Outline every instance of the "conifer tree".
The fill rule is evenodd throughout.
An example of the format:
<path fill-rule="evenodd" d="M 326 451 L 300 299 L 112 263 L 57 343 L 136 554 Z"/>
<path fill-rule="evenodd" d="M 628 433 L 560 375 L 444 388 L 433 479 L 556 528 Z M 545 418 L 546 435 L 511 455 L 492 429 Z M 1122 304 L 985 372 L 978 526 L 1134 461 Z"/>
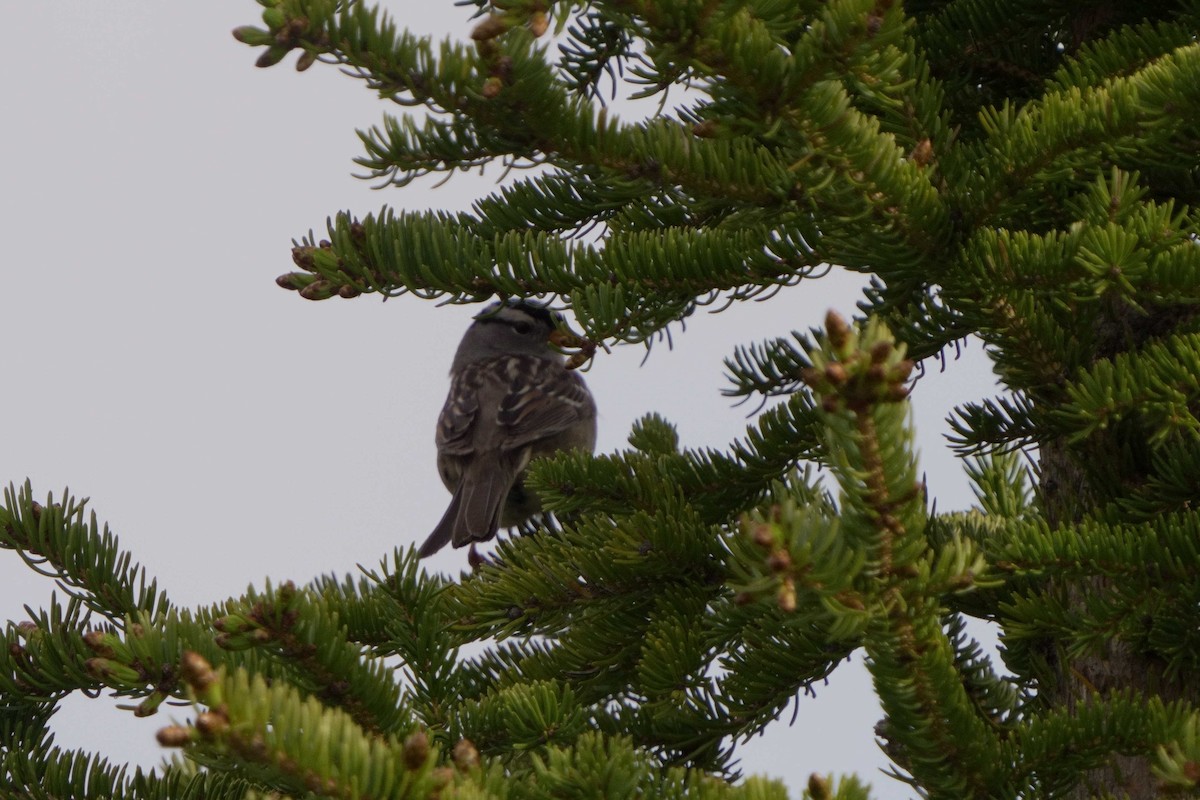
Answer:
<path fill-rule="evenodd" d="M 460 213 L 342 213 L 293 248 L 294 269 L 278 281 L 308 300 L 403 294 L 465 302 L 537 295 L 569 308 L 593 346 L 650 342 L 702 304 L 786 295 L 833 264 L 871 276 L 857 320 L 831 316 L 769 342 L 731 344 L 729 395 L 773 402 L 725 449 L 683 450 L 668 419 L 647 415 L 621 452 L 539 461 L 531 479 L 554 514 L 499 547 L 497 557 L 457 583 L 423 573 L 411 551 L 395 552 L 372 575 L 275 586 L 201 609 L 177 608 L 74 497 L 10 488 L 0 513 L 0 542 L 69 590 L 68 599 L 7 627 L 0 662 L 0 787 L 15 797 L 785 797 L 784 787 L 767 779 L 733 780 L 732 745 L 776 722 L 796 695 L 862 648 L 884 713 L 877 731 L 899 777 L 928 798 L 1134 796 L 1194 792 L 1200 779 L 1197 606 L 1200 601 L 1200 245 L 1200 3 L 994 0 L 591 0 L 481 0 L 470 43 L 436 42 L 404 32 L 379 8 L 336 0 L 263 0 L 262 23 L 234 31 L 267 68 L 295 53 L 297 69 L 332 63 L 408 111 L 363 134 L 362 168 L 394 186 L 487 163 L 542 167 Z M 954 436 L 980 501 L 973 511 L 936 511 L 920 478 L 906 404 L 915 364 L 947 356 L 969 334 L 983 339 L 1005 393 L 958 408 Z M 170 698 L 194 702 L 189 724 L 162 728 L 159 740 L 182 751 L 173 768 L 144 775 L 54 745 L 49 730 L 57 699 L 72 691 L 113 691 L 149 715 Z M 686 101 L 648 120 L 620 121 L 606 99 L 630 86 L 649 97 L 687 86 Z M 963 631 L 968 617 L 1000 625 L 1003 663 L 993 663 Z M 867 796 L 849 776 L 810 781 L 811 798 Z M 459 656 L 462 644 L 491 641 L 479 656 Z"/>

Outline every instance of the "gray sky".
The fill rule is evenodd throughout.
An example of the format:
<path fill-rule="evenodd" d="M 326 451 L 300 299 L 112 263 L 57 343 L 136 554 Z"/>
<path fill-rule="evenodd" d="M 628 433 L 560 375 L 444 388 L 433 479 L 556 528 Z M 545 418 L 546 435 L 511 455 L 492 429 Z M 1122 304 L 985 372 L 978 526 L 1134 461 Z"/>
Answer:
<path fill-rule="evenodd" d="M 331 67 L 255 69 L 257 53 L 230 38 L 231 28 L 259 21 L 252 1 L 179 4 L 64 0 L 8 7 L 10 41 L 0 54 L 6 123 L 0 158 L 0 201 L 7 230 L 0 308 L 0 336 L 6 345 L 0 483 L 32 481 L 36 497 L 64 489 L 92 498 L 91 507 L 180 605 L 199 605 L 240 594 L 250 585 L 374 567 L 393 547 L 423 540 L 449 500 L 434 471 L 433 426 L 447 387 L 446 367 L 471 311 L 403 297 L 381 303 L 376 296 L 311 303 L 274 286 L 274 277 L 291 269 L 290 242 L 341 208 L 363 214 L 381 208 L 461 208 L 493 189 L 500 170 L 397 191 L 377 191 L 351 177 L 360 148 L 354 131 L 400 111 Z M 860 278 L 834 275 L 718 315 L 697 314 L 670 350 L 627 347 L 599 357 L 587 377 L 601 409 L 599 451 L 622 448 L 633 421 L 654 410 L 674 421 L 686 446 L 722 446 L 745 431 L 747 412 L 722 397 L 722 360 L 735 346 L 819 324 L 829 307 L 853 314 Z M 813 699 L 803 698 L 795 726 L 780 724 L 740 750 L 745 771 L 783 778 L 797 797 L 809 773 L 857 771 L 885 799 L 909 794 L 876 771 L 885 763 L 872 738 L 878 707 L 858 658 Z M 963 359 L 921 381 L 913 398 L 922 462 L 940 509 L 967 507 L 973 501 L 959 467 L 944 445 L 945 417 L 952 404 L 991 393 L 991 372 L 976 343 Z M 153 735 L 179 708 L 139 721 L 105 699 L 65 702 L 57 742 L 150 766 L 162 757 Z M 0 619 L 24 618 L 23 605 L 42 606 L 53 588 L 8 552 L 0 552 Z M 470 29 L 467 12 L 449 2 L 385 2 L 402 25 L 463 38 Z M 447 549 L 429 561 L 431 569 L 457 574 L 464 553 Z"/>

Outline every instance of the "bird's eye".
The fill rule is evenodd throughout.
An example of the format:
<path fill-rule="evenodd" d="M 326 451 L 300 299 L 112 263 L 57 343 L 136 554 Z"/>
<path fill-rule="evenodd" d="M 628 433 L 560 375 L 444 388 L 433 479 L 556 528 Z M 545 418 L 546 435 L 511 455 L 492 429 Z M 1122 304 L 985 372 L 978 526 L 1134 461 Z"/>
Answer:
<path fill-rule="evenodd" d="M 520 335 L 525 335 L 531 332 L 532 328 L 531 324 L 527 322 L 516 322 L 512 324 L 513 329 Z"/>

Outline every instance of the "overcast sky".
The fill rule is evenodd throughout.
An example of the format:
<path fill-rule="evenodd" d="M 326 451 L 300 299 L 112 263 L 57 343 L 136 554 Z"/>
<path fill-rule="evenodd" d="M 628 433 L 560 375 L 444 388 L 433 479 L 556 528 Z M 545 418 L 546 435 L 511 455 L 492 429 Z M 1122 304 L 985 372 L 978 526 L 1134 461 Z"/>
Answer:
<path fill-rule="evenodd" d="M 200 605 L 243 593 L 247 586 L 376 566 L 393 548 L 423 540 L 449 500 L 434 471 L 433 428 L 447 388 L 446 368 L 472 310 L 403 297 L 383 303 L 375 296 L 311 303 L 276 287 L 274 277 L 291 269 L 290 243 L 342 208 L 362 214 L 381 208 L 461 208 L 493 189 L 500 170 L 381 193 L 351 176 L 360 147 L 354 131 L 402 109 L 378 100 L 361 84 L 321 64 L 300 75 L 287 64 L 263 71 L 252 66 L 258 52 L 233 41 L 230 29 L 259 21 L 252 0 L 197 3 L 62 0 L 14 4 L 6 9 L 9 40 L 1 53 L 5 145 L 0 150 L 0 198 L 6 230 L 0 297 L 0 334 L 5 346 L 0 483 L 31 481 L 38 498 L 67 487 L 89 505 L 179 605 Z M 719 315 L 697 314 L 671 350 L 627 347 L 600 356 L 587 376 L 600 408 L 599 451 L 620 449 L 635 419 L 656 411 L 677 424 L 684 445 L 722 447 L 745 431 L 747 412 L 722 397 L 722 361 L 736 346 L 820 324 L 829 307 L 852 315 L 862 279 L 835 274 Z M 910 794 L 877 771 L 885 762 L 872 738 L 878 707 L 858 657 L 813 698 L 803 698 L 793 727 L 784 722 L 740 750 L 744 770 L 783 778 L 797 798 L 810 772 L 856 772 L 887 799 Z M 923 467 L 939 509 L 966 508 L 973 501 L 960 467 L 943 444 L 951 405 L 991 394 L 990 368 L 975 344 L 962 359 L 920 381 L 913 399 Z M 162 756 L 153 735 L 178 709 L 139 721 L 106 699 L 68 701 L 59 717 L 58 744 L 99 751 L 112 760 L 154 765 Z M 23 605 L 41 607 L 53 588 L 8 552 L 0 552 L 0 619 L 23 619 Z M 468 13 L 449 2 L 385 2 L 401 23 L 423 32 L 466 37 Z M 457 575 L 465 556 L 448 548 L 429 562 L 432 569 Z"/>

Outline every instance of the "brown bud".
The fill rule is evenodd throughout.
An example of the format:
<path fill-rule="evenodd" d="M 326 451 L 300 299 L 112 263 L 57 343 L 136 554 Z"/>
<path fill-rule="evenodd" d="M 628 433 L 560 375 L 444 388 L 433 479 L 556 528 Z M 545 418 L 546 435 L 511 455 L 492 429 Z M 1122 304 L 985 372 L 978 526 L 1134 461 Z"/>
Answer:
<path fill-rule="evenodd" d="M 848 344 L 851 333 L 851 328 L 845 319 L 835 311 L 831 310 L 826 314 L 825 325 L 829 341 L 833 344 L 835 348 L 840 349 L 844 347 Z"/>
<path fill-rule="evenodd" d="M 830 792 L 831 788 L 827 779 L 814 773 L 808 778 L 808 792 L 814 800 L 828 800 L 831 796 Z"/>
<path fill-rule="evenodd" d="M 408 769 L 415 770 L 424 765 L 428 759 L 430 747 L 428 737 L 423 731 L 416 731 L 408 736 L 403 743 L 403 760 Z"/>
<path fill-rule="evenodd" d="M 859 611 L 865 610 L 865 605 L 860 597 L 856 594 L 849 592 L 842 592 L 836 596 L 838 601 L 848 608 Z"/>
<path fill-rule="evenodd" d="M 115 658 L 115 652 L 107 641 L 108 633 L 98 630 L 94 630 L 86 633 L 82 637 L 84 644 L 96 654 L 105 658 Z"/>
<path fill-rule="evenodd" d="M 311 272 L 314 264 L 314 260 L 308 247 L 297 246 L 292 248 L 292 260 L 298 266 L 306 270 Z"/>
<path fill-rule="evenodd" d="M 824 371 L 824 376 L 835 386 L 840 386 L 845 384 L 848 379 L 848 375 L 845 366 L 840 363 L 835 362 L 827 365 Z"/>
<path fill-rule="evenodd" d="M 478 40 L 475 42 L 476 50 L 481 61 L 486 62 L 494 58 L 500 50 L 495 41 L 491 39 L 486 40 Z"/>
<path fill-rule="evenodd" d="M 479 752 L 470 740 L 464 738 L 457 742 L 452 751 L 452 757 L 455 764 L 460 770 L 466 770 L 478 767 L 480 763 L 480 759 Z"/>
<path fill-rule="evenodd" d="M 476 41 L 486 41 L 494 38 L 506 32 L 509 27 L 509 22 L 499 15 L 491 15 L 483 20 L 472 30 L 471 38 Z"/>
<path fill-rule="evenodd" d="M 156 737 L 159 744 L 165 747 L 182 747 L 186 745 L 191 741 L 192 735 L 191 729 L 185 726 L 173 725 L 162 728 L 157 731 Z"/>
<path fill-rule="evenodd" d="M 338 290 L 339 297 L 346 299 L 350 299 L 358 296 L 362 294 L 362 291 L 350 285 L 342 285 Z"/>
<path fill-rule="evenodd" d="M 317 59 L 316 53 L 312 51 L 304 51 L 298 59 L 295 66 L 296 72 L 301 72 L 305 71 L 315 63 Z"/>
<path fill-rule="evenodd" d="M 329 281 L 318 279 L 300 289 L 299 292 L 300 296 L 308 300 L 316 301 L 328 299 L 334 294 L 334 289 L 332 285 Z"/>
<path fill-rule="evenodd" d="M 217 676 L 211 665 L 204 657 L 194 651 L 187 650 L 182 654 L 180 666 L 181 675 L 186 682 L 199 692 L 202 692 L 208 688 L 217 680 Z"/>
<path fill-rule="evenodd" d="M 880 364 L 886 361 L 894 349 L 893 343 L 886 341 L 878 341 L 870 349 L 870 359 L 873 364 Z"/>
<path fill-rule="evenodd" d="M 753 541 L 759 546 L 765 548 L 770 548 L 775 544 L 775 539 L 771 527 L 765 523 L 759 523 L 754 526 L 752 534 Z"/>
<path fill-rule="evenodd" d="M 790 613 L 795 611 L 797 606 L 797 598 L 794 584 L 791 578 L 785 578 L 782 583 L 777 596 L 777 603 L 780 610 Z"/>
<path fill-rule="evenodd" d="M 769 556 L 767 560 L 767 566 L 773 572 L 777 573 L 784 572 L 790 569 L 792 565 L 792 560 L 789 553 L 785 550 L 775 550 Z"/>
<path fill-rule="evenodd" d="M 718 124 L 716 120 L 708 119 L 693 125 L 692 130 L 692 134 L 699 138 L 712 138 L 718 133 Z"/>
<path fill-rule="evenodd" d="M 549 22 L 548 17 L 543 11 L 538 11 L 531 15 L 529 22 L 529 29 L 535 37 L 541 37 L 546 33 L 549 27 Z"/>
<path fill-rule="evenodd" d="M 923 138 L 914 148 L 909 155 L 909 159 L 921 167 L 925 166 L 933 160 L 933 149 L 931 140 L 928 138 Z"/>
<path fill-rule="evenodd" d="M 290 49 L 289 47 L 275 45 L 264 51 L 256 61 L 255 65 L 260 68 L 268 68 L 278 63 L 286 56 Z"/>
<path fill-rule="evenodd" d="M 211 738 L 219 736 L 229 727 L 229 721 L 225 715 L 217 712 L 209 711 L 198 714 L 195 724 L 196 730 L 205 736 Z"/>
<path fill-rule="evenodd" d="M 499 95 L 503 88 L 503 81 L 498 77 L 493 76 L 488 78 L 484 83 L 481 89 L 482 96 L 487 99 L 493 99 Z"/>

